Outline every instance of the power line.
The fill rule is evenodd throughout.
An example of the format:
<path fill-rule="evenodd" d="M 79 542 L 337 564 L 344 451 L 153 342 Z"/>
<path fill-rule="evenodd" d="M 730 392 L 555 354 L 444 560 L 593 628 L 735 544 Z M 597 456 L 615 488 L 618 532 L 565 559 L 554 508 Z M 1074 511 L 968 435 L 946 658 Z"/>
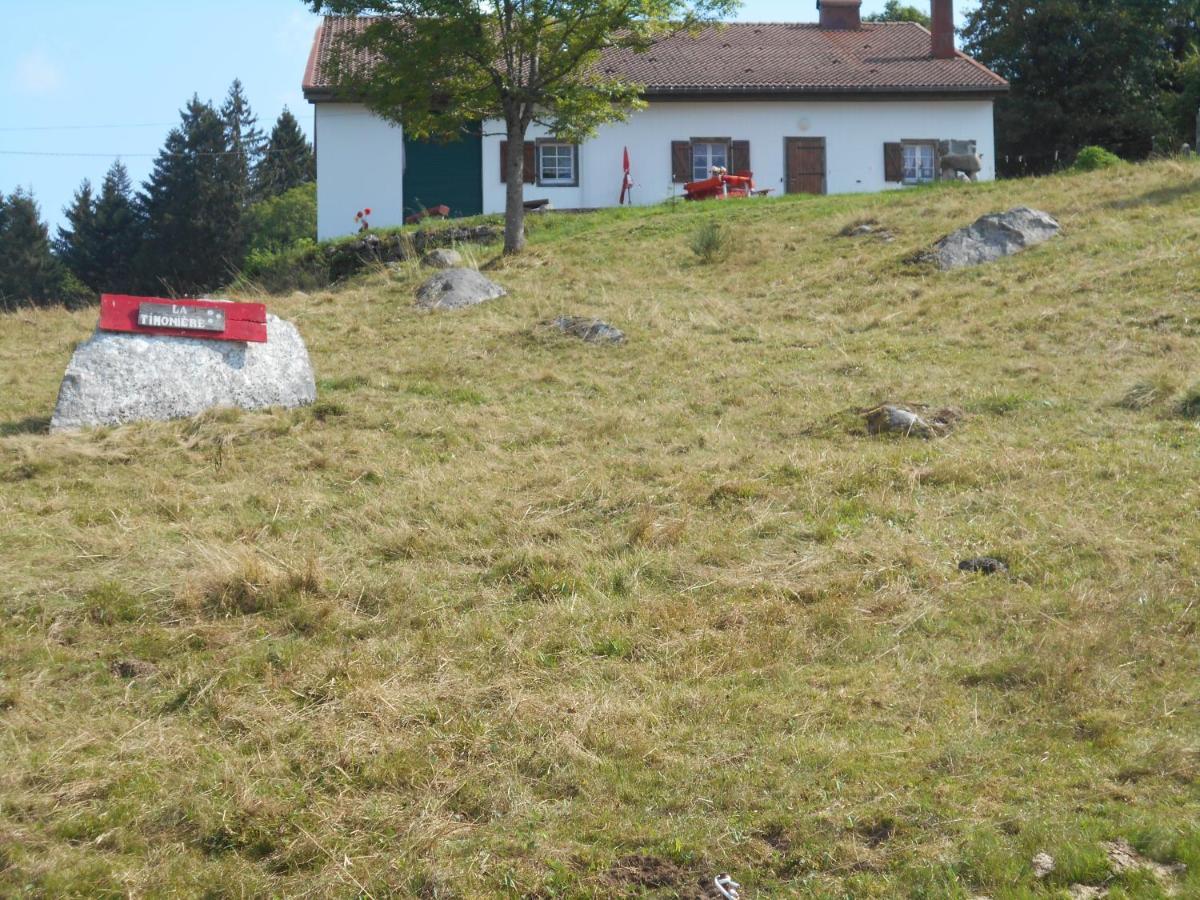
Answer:
<path fill-rule="evenodd" d="M 243 151 L 204 151 L 177 153 L 168 153 L 161 151 L 154 153 L 109 153 L 87 152 L 49 151 L 32 151 L 0 150 L 0 155 L 15 156 L 50 157 L 123 158 L 157 158 L 161 156 L 178 157 L 192 157 L 235 156 L 248 155 Z M 252 155 L 261 155 L 265 156 L 291 153 L 291 150 L 264 150 Z"/>
<path fill-rule="evenodd" d="M 0 127 L 0 132 L 56 131 L 61 130 L 89 130 L 135 128 L 169 127 L 176 123 L 135 123 L 129 124 L 67 125 L 22 126 Z"/>

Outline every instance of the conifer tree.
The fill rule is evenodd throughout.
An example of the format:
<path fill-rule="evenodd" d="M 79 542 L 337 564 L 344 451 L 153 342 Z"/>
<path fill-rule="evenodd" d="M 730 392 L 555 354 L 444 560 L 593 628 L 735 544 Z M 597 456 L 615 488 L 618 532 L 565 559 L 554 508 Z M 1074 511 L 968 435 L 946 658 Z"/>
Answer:
<path fill-rule="evenodd" d="M 59 226 L 55 246 L 58 257 L 78 280 L 93 290 L 100 290 L 101 277 L 97 267 L 96 256 L 97 233 L 96 228 L 96 204 L 90 181 L 85 179 L 75 194 L 71 205 L 64 210 L 67 226 Z"/>
<path fill-rule="evenodd" d="M 170 132 L 139 198 L 147 228 L 138 261 L 139 278 L 145 288 L 192 295 L 215 288 L 225 282 L 243 259 L 240 198 L 237 186 L 235 154 L 230 151 L 225 126 L 215 108 L 194 97 L 181 113 L 182 124 Z"/>
<path fill-rule="evenodd" d="M 285 107 L 274 126 L 264 155 L 256 173 L 256 186 L 259 200 L 278 196 L 299 185 L 314 181 L 316 177 L 315 160 L 312 148 L 292 113 Z"/>
<path fill-rule="evenodd" d="M 18 189 L 6 198 L 0 193 L 0 309 L 13 309 L 26 304 L 46 305 L 55 301 L 63 282 L 63 270 L 61 264 L 52 254 L 48 226 L 40 219 L 40 212 L 32 194 L 22 189 Z"/>
<path fill-rule="evenodd" d="M 96 238 L 94 256 L 101 283 L 90 286 L 99 291 L 127 293 L 138 290 L 135 263 L 142 237 L 143 223 L 135 201 L 128 172 L 119 160 L 113 163 L 106 175 L 95 203 L 94 226 Z"/>
<path fill-rule="evenodd" d="M 227 141 L 233 154 L 236 183 L 239 191 L 241 207 L 246 208 L 252 201 L 251 178 L 261 159 L 265 140 L 262 132 L 257 126 L 257 117 L 253 114 L 239 78 L 234 79 L 220 112 L 226 131 Z"/>

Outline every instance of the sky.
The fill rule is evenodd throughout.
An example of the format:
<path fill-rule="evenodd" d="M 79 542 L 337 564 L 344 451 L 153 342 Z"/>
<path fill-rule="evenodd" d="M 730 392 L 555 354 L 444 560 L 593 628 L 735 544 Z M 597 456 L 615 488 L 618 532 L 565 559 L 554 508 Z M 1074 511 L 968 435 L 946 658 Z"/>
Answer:
<path fill-rule="evenodd" d="M 51 229 L 63 222 L 62 212 L 85 177 L 97 187 L 114 159 L 123 159 L 137 188 L 148 176 L 155 156 L 170 129 L 179 122 L 179 111 L 194 93 L 219 105 L 234 78 L 239 78 L 265 132 L 287 105 L 311 137 L 313 111 L 301 93 L 302 74 L 318 19 L 302 0 L 0 0 L 0 183 L 0 192 L 9 193 L 19 186 L 32 190 Z M 737 18 L 746 21 L 815 21 L 816 0 L 745 0 Z M 885 0 L 863 0 L 863 14 L 881 10 Z M 927 11 L 929 0 L 906 0 Z M 958 0 L 955 11 L 960 14 L 966 3 Z"/>

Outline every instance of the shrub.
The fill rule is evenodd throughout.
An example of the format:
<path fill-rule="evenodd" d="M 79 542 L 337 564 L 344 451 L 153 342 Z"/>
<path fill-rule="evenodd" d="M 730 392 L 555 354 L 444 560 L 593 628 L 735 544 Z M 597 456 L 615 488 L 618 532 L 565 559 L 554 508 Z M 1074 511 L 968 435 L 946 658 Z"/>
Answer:
<path fill-rule="evenodd" d="M 246 213 L 246 229 L 249 251 L 276 251 L 288 248 L 302 241 L 312 241 L 316 238 L 317 220 L 316 197 L 316 183 L 308 183 L 291 189 L 284 193 L 253 205 Z"/>
<path fill-rule="evenodd" d="M 1077 156 L 1073 168 L 1077 171 L 1087 172 L 1119 165 L 1123 162 L 1119 156 L 1101 147 L 1095 145 L 1084 147 Z"/>
<path fill-rule="evenodd" d="M 702 225 L 694 234 L 690 243 L 691 250 L 703 263 L 710 264 L 720 259 L 727 253 L 729 244 L 729 236 L 727 230 L 722 228 L 720 224 L 710 219 Z"/>
<path fill-rule="evenodd" d="M 1200 419 L 1200 384 L 1196 384 L 1185 391 L 1176 404 L 1177 411 L 1180 416 L 1191 419 Z"/>

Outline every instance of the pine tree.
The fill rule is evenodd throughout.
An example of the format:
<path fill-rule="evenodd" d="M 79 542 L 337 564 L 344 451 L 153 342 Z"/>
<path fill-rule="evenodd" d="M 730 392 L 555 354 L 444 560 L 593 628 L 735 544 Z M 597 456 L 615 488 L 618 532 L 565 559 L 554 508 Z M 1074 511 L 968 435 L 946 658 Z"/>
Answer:
<path fill-rule="evenodd" d="M 118 159 L 108 170 L 95 203 L 94 225 L 96 236 L 95 262 L 100 281 L 94 288 L 100 291 L 126 293 L 138 290 L 135 263 L 142 238 L 143 223 L 133 196 L 132 187 L 127 170 Z"/>
<path fill-rule="evenodd" d="M 146 288 L 182 294 L 197 294 L 222 285 L 240 264 L 243 256 L 240 197 L 237 188 L 235 155 L 230 150 L 223 121 L 211 105 L 194 97 L 181 114 L 182 124 L 170 132 L 139 198 L 147 226 L 139 258 L 139 278 Z"/>
<path fill-rule="evenodd" d="M 234 155 L 233 159 L 236 166 L 236 178 L 242 207 L 246 208 L 252 201 L 251 179 L 261 160 L 265 140 L 262 132 L 257 126 L 257 118 L 252 112 L 239 79 L 234 79 L 220 113 L 226 132 L 227 142 Z"/>
<path fill-rule="evenodd" d="M 263 158 L 256 171 L 256 186 L 259 199 L 265 199 L 280 195 L 295 187 L 315 180 L 316 176 L 314 154 L 296 119 L 285 106 L 274 126 Z"/>
<path fill-rule="evenodd" d="M 0 195 L 0 309 L 14 309 L 25 304 L 46 305 L 55 301 L 63 282 L 63 268 L 51 251 L 51 244 L 47 225 L 41 221 L 39 210 L 32 193 L 19 189 L 6 198 Z"/>
<path fill-rule="evenodd" d="M 100 290 L 101 279 L 96 260 L 97 239 L 96 220 L 96 204 L 90 181 L 85 179 L 75 194 L 71 205 L 64 210 L 67 226 L 59 226 L 57 237 L 54 243 L 57 256 L 80 282 L 94 290 Z"/>

